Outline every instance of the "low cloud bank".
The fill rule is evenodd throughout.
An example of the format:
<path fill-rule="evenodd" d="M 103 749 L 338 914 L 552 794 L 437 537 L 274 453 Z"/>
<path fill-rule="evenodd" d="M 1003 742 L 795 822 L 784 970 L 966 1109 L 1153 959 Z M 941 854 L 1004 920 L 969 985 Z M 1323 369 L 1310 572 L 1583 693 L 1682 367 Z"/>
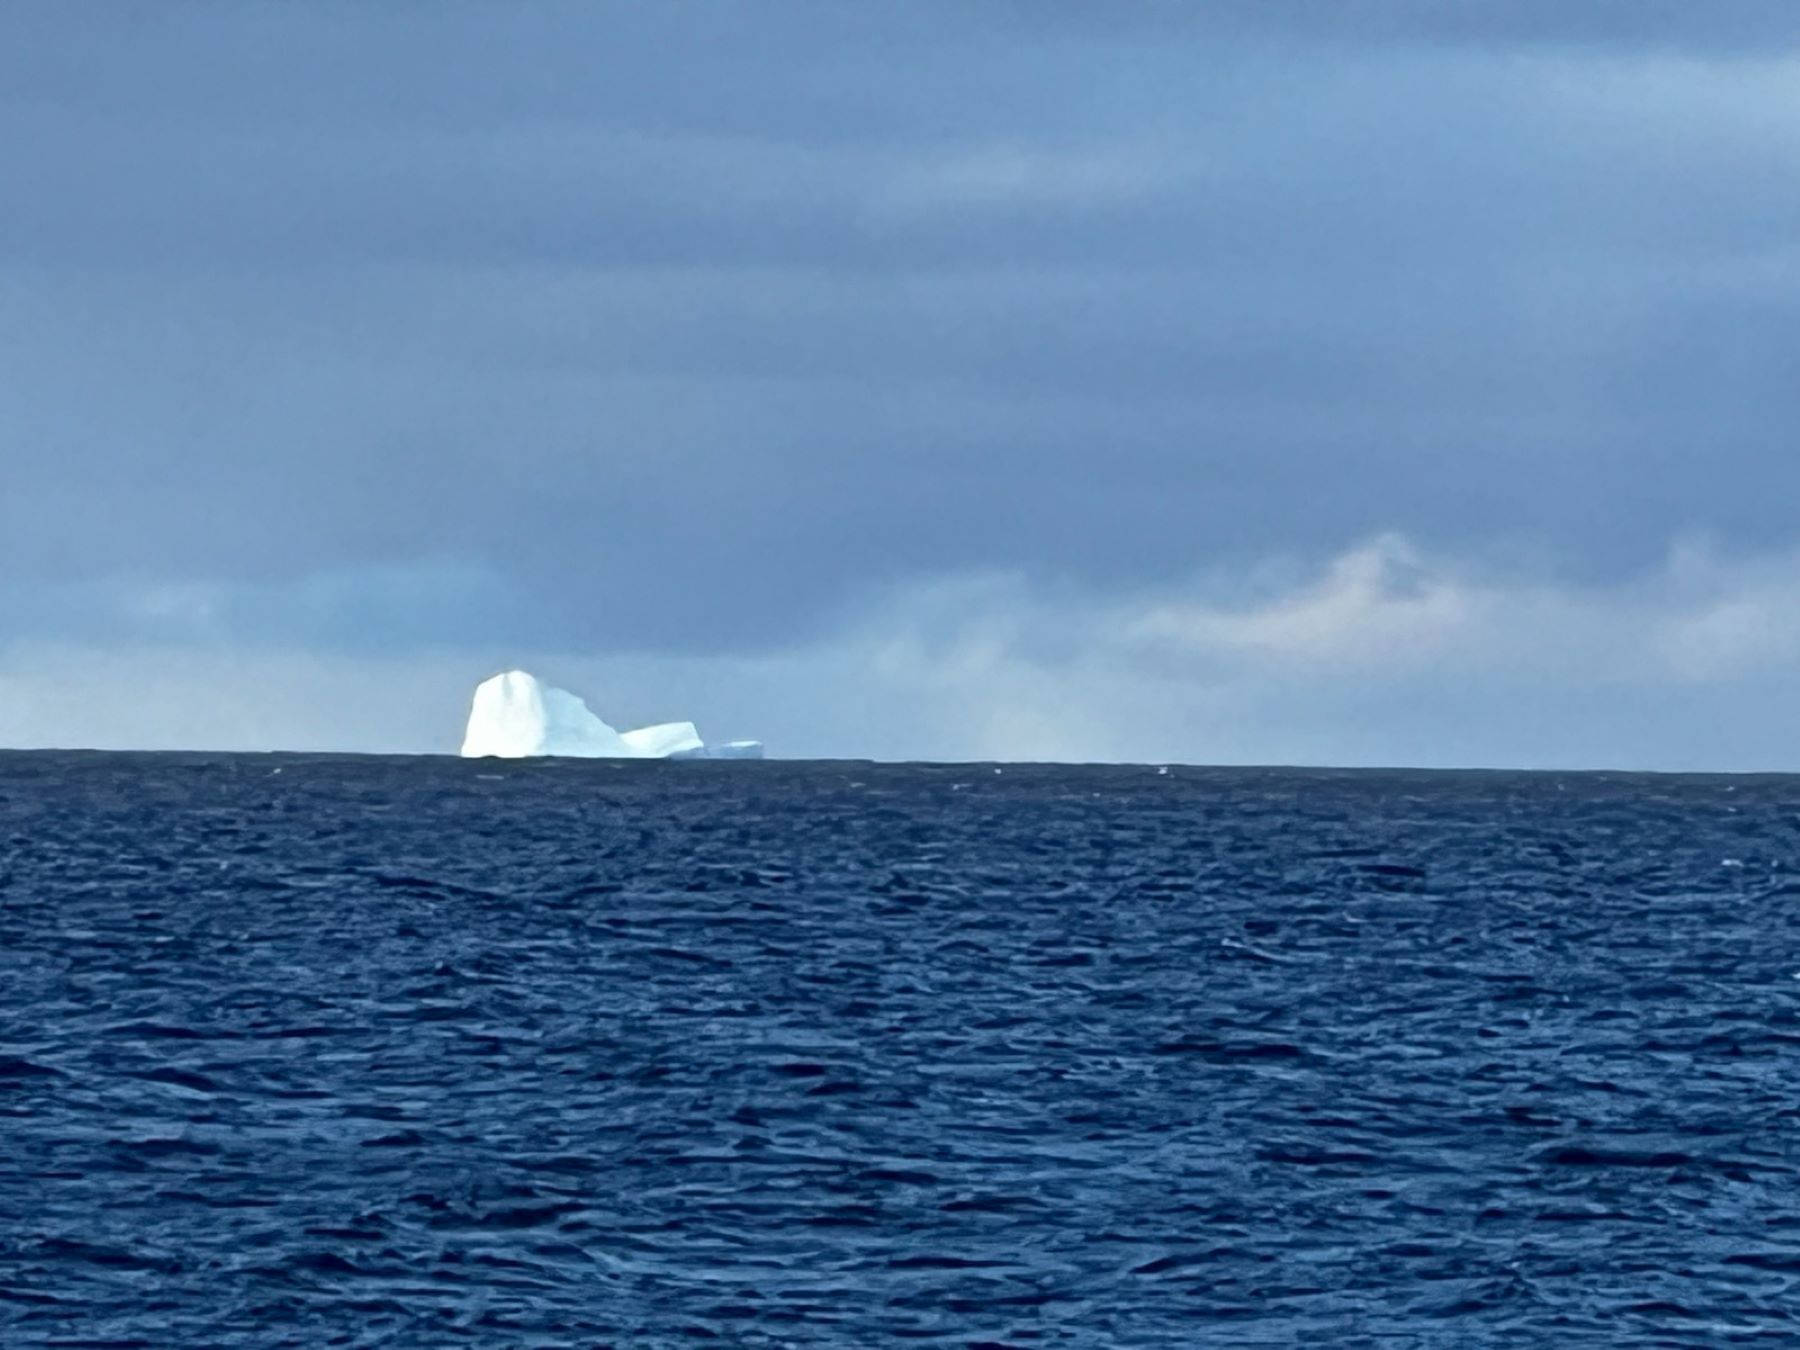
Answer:
<path fill-rule="evenodd" d="M 322 642 L 297 648 L 218 627 L 219 607 L 178 586 L 142 586 L 143 637 L 123 646 L 70 638 L 0 645 L 0 745 L 454 752 L 469 689 L 492 671 L 520 662 L 594 696 L 625 721 L 655 722 L 677 709 L 713 724 L 756 726 L 776 755 L 1460 766 L 1800 769 L 1800 722 L 1789 714 L 1800 675 L 1800 552 L 1728 558 L 1700 543 L 1680 545 L 1654 573 L 1606 584 L 1566 584 L 1545 570 L 1502 568 L 1419 549 L 1398 535 L 1379 535 L 1314 568 L 1286 559 L 1165 588 L 1102 595 L 1045 590 L 1014 574 L 960 576 L 894 591 L 825 638 L 764 653 L 606 655 L 425 645 L 380 654 Z"/>

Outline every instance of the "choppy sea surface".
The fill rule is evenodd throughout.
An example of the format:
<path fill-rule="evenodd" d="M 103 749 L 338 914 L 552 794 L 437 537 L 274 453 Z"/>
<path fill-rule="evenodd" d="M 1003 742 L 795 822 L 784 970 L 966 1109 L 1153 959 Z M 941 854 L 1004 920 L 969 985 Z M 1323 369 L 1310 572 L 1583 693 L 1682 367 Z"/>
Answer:
<path fill-rule="evenodd" d="M 1695 1345 L 1800 1341 L 1800 779 L 770 763 L 469 762 L 427 758 L 12 753 L 0 756 L 0 1344 L 10 1346 L 1189 1345 Z"/>

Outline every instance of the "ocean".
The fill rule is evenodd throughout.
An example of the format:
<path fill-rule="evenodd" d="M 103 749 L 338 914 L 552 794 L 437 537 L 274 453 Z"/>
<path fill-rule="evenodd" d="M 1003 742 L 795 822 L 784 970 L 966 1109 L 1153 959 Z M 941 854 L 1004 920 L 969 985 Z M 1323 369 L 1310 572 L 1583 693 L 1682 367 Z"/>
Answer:
<path fill-rule="evenodd" d="M 1800 1341 L 1800 778 L 830 763 L 483 762 L 425 758 L 24 753 L 0 754 L 0 1344 L 10 1347 L 651 1346 L 1700 1345 Z"/>

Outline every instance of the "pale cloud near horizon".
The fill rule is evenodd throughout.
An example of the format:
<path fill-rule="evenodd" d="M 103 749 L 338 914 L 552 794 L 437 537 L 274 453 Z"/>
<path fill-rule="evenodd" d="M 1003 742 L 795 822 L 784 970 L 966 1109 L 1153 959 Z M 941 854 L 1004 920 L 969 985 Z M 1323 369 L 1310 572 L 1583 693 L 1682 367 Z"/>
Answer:
<path fill-rule="evenodd" d="M 956 760 L 1030 760 L 1667 769 L 1774 769 L 1800 760 L 1800 720 L 1787 717 L 1787 673 L 1800 658 L 1800 552 L 1729 558 L 1698 542 L 1674 549 L 1656 574 L 1619 583 L 1576 585 L 1427 552 L 1391 533 L 1369 539 L 1310 573 L 1279 558 L 1250 574 L 1209 576 L 1128 597 L 1045 593 L 1018 575 L 978 574 L 896 589 L 872 613 L 816 641 L 753 655 L 470 652 L 323 653 L 205 638 L 209 598 L 147 592 L 145 603 L 171 628 L 125 651 L 29 641 L 0 647 L 0 744 L 145 748 L 282 749 L 438 753 L 454 751 L 472 685 L 492 669 L 518 663 L 587 697 L 599 713 L 621 724 L 689 716 L 714 736 L 762 736 L 777 755 Z M 1671 723 L 1693 729 L 1671 740 Z"/>

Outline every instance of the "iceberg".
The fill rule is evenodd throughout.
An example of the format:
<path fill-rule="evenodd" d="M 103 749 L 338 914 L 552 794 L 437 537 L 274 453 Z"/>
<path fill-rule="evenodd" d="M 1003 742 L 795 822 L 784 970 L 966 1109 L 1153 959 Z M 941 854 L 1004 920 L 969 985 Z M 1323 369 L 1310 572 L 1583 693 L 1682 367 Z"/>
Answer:
<path fill-rule="evenodd" d="M 626 753 L 635 757 L 663 758 L 691 755 L 706 749 L 692 722 L 677 722 L 657 725 L 621 733 L 620 738 L 627 748 Z"/>
<path fill-rule="evenodd" d="M 691 722 L 673 722 L 620 732 L 595 715 L 578 695 L 544 684 L 526 671 L 511 670 L 482 681 L 475 690 L 461 752 L 463 757 L 517 758 L 543 756 L 619 758 L 763 758 L 763 746 L 757 741 L 733 741 L 707 746 Z"/>

